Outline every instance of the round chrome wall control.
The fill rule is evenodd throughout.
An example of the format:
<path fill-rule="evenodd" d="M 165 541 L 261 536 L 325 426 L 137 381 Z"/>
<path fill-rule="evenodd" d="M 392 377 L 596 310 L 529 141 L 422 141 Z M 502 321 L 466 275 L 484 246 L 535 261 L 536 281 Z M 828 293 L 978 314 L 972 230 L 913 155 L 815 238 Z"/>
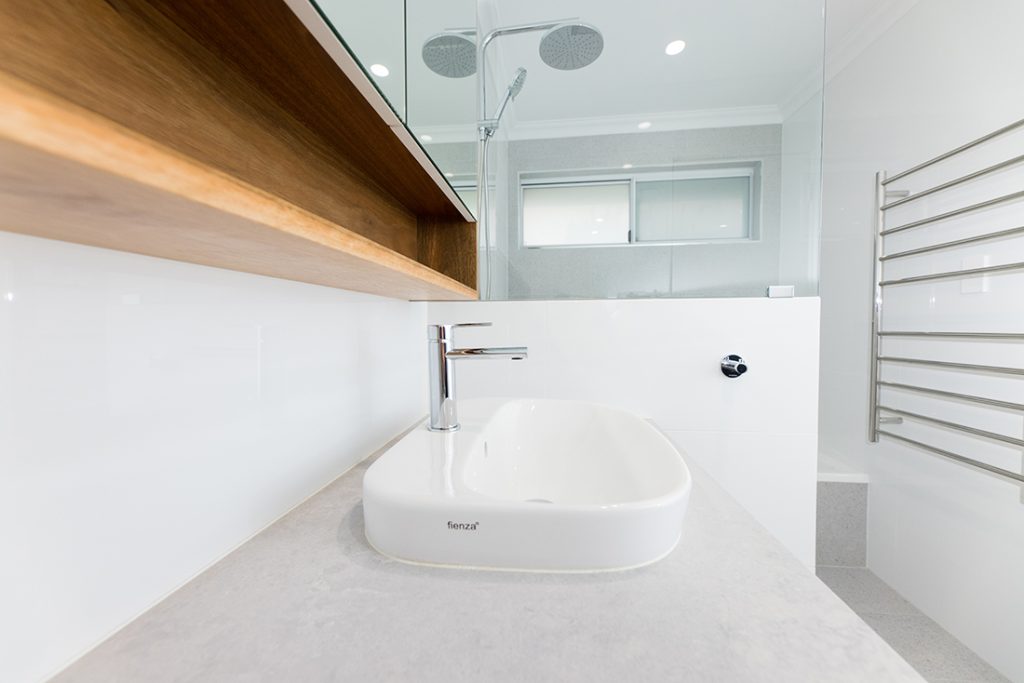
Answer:
<path fill-rule="evenodd" d="M 721 370 L 724 375 L 730 378 L 736 378 L 747 372 L 748 366 L 740 355 L 731 354 L 724 357 L 721 361 Z"/>

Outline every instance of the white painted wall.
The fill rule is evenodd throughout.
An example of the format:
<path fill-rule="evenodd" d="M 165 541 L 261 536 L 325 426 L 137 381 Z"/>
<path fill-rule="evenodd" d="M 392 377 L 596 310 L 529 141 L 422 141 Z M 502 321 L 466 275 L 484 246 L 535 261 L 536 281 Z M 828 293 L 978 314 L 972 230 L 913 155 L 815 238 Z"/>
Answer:
<path fill-rule="evenodd" d="M 0 232 L 0 681 L 39 680 L 60 668 L 377 448 L 425 413 L 424 306 L 313 286 Z"/>
<path fill-rule="evenodd" d="M 627 300 L 430 303 L 428 319 L 437 323 L 492 321 L 494 327 L 458 330 L 458 346 L 528 345 L 530 358 L 525 361 L 467 362 L 457 367 L 459 397 L 524 396 L 587 400 L 625 408 L 652 419 L 691 459 L 705 469 L 803 562 L 813 567 L 816 478 L 818 338 L 818 302 L 816 298 L 758 299 Z M 750 363 L 750 372 L 738 379 L 726 379 L 718 369 L 722 356 L 737 352 Z"/>
<path fill-rule="evenodd" d="M 1024 4 L 1016 0 L 926 0 L 918 3 L 832 77 L 825 90 L 822 297 L 821 444 L 823 452 L 869 474 L 869 568 L 1014 681 L 1024 681 L 1024 581 L 1024 507 L 1018 487 L 892 442 L 866 444 L 873 184 L 875 170 L 898 171 L 1024 116 L 1020 69 L 1024 56 L 1018 28 L 1024 24 Z M 1024 330 L 1024 274 L 992 277 L 988 293 L 967 294 L 959 281 L 889 290 L 886 297 L 887 328 Z M 890 367 L 908 382 L 1022 401 L 1024 382 Z M 888 401 L 903 401 L 902 407 L 1021 437 L 1020 416 L 890 394 Z M 1024 367 L 1024 352 L 1015 345 L 920 342 L 902 350 L 918 355 Z M 965 252 L 926 257 L 900 266 L 917 272 L 964 267 L 967 254 L 994 263 L 1024 259 L 1024 241 L 988 243 Z M 947 432 L 908 424 L 903 427 L 913 437 L 1019 469 L 1020 453 Z M 1024 205 L 1020 204 L 908 238 L 943 240 L 963 230 L 981 231 L 1024 224 Z M 933 214 L 951 202 L 970 203 L 970 193 L 925 203 Z M 997 146 L 1007 156 L 1024 153 L 1024 143 L 1008 141 Z M 1020 189 L 1020 173 L 996 181 Z M 969 169 L 954 164 L 942 172 L 954 176 Z"/>

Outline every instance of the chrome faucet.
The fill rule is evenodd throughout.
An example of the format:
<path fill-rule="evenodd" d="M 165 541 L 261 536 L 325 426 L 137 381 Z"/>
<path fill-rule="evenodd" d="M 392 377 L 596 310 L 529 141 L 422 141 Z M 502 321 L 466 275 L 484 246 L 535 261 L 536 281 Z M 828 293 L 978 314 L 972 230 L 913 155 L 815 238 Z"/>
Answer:
<path fill-rule="evenodd" d="M 428 355 L 429 371 L 430 415 L 429 430 L 434 431 L 455 431 L 459 429 L 455 396 L 455 372 L 454 361 L 462 359 L 499 359 L 522 360 L 527 358 L 527 347 L 464 348 L 460 349 L 454 348 L 453 332 L 456 327 L 480 327 L 491 326 L 491 322 L 442 325 L 428 325 Z"/>

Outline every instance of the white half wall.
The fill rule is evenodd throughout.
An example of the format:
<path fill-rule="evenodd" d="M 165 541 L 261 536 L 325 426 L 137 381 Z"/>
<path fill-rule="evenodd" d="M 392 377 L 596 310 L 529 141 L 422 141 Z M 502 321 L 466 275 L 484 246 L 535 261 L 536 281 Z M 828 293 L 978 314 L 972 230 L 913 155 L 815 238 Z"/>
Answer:
<path fill-rule="evenodd" d="M 1024 6 L 1019 0 L 930 0 L 919 2 L 833 76 L 826 86 L 823 169 L 822 333 L 821 442 L 823 453 L 869 475 L 868 567 L 1010 679 L 1024 681 L 1024 514 L 1019 487 L 891 441 L 867 445 L 874 172 L 895 173 L 1024 117 L 1022 81 Z M 1024 274 L 992 276 L 988 291 L 973 293 L 960 280 L 893 288 L 885 299 L 887 329 L 1024 331 Z M 1021 402 L 1021 380 L 891 367 L 889 379 Z M 981 411 L 969 405 L 888 394 L 897 407 L 1020 437 L 1020 416 Z M 900 264 L 889 274 L 899 278 L 909 266 L 919 273 L 970 267 L 963 257 L 994 263 L 1024 260 L 1024 240 L 983 243 L 970 250 L 938 253 Z M 1023 351 L 1012 344 L 917 342 L 905 355 L 1024 367 Z M 908 436 L 1010 467 L 1021 467 L 1020 451 L 996 453 L 992 443 L 908 422 L 902 428 Z M 1023 224 L 1024 204 L 970 217 L 974 234 Z M 921 243 L 893 242 L 896 250 L 946 240 L 955 220 L 933 230 L 906 233 Z M 942 209 L 949 196 L 923 200 L 933 214 Z M 1007 149 L 1004 159 L 1024 151 L 1020 144 Z M 952 177 L 974 169 L 952 167 Z"/>
<path fill-rule="evenodd" d="M 424 305 L 0 232 L 0 681 L 33 681 L 48 677 L 426 414 Z"/>
<path fill-rule="evenodd" d="M 529 360 L 461 363 L 457 369 L 459 397 L 498 396 L 558 398 L 592 401 L 627 409 L 653 420 L 693 461 L 706 470 L 809 568 L 814 562 L 817 435 L 818 302 L 816 298 L 776 299 L 763 298 L 431 303 L 427 311 L 430 323 L 491 321 L 494 327 L 458 330 L 458 346 L 528 345 Z M 738 379 L 727 379 L 719 369 L 720 359 L 730 353 L 741 354 L 751 370 Z"/>

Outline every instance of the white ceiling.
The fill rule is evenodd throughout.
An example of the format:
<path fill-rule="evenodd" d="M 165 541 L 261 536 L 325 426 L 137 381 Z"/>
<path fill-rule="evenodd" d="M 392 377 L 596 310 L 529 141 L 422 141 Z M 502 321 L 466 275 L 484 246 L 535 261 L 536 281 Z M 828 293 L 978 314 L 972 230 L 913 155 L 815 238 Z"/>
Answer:
<path fill-rule="evenodd" d="M 582 20 L 599 28 L 605 39 L 605 51 L 595 63 L 578 71 L 562 72 L 547 67 L 538 57 L 539 33 L 505 37 L 496 50 L 505 69 L 525 66 L 529 72 L 527 87 L 515 108 L 519 121 L 647 114 L 782 104 L 821 61 L 823 40 L 822 0 L 634 0 L 630 2 L 584 2 L 561 0 L 523 0 L 499 3 L 500 21 L 510 24 L 579 15 Z M 665 45 L 675 39 L 686 40 L 686 49 L 675 57 L 665 55 Z"/>
<path fill-rule="evenodd" d="M 479 0 L 442 0 L 405 0 L 404 12 L 408 29 L 407 41 L 402 38 L 402 0 L 375 0 L 372 4 L 350 0 L 317 0 L 364 64 L 384 63 L 392 70 L 390 77 L 376 80 L 415 131 L 443 139 L 473 139 L 475 115 L 475 78 L 449 79 L 430 72 L 419 57 L 423 43 L 432 35 L 448 28 L 474 27 L 479 16 L 485 30 L 503 25 L 576 17 L 599 28 L 605 39 L 605 50 L 595 63 L 576 71 L 557 71 L 544 64 L 536 53 L 542 33 L 502 37 L 494 42 L 488 54 L 494 93 L 503 90 L 519 65 L 529 70 L 525 86 L 514 107 L 515 126 L 525 130 L 599 129 L 635 131 L 638 120 L 653 120 L 653 129 L 712 124 L 716 120 L 744 123 L 775 120 L 815 83 L 820 84 L 825 30 L 822 0 L 589 0 Z M 912 5 L 916 0 L 829 0 L 828 32 L 830 45 L 843 44 L 894 5 Z M 675 39 L 686 40 L 687 48 L 673 58 L 664 53 L 665 44 Z"/>
<path fill-rule="evenodd" d="M 668 125 L 672 116 L 710 111 L 722 114 L 755 107 L 762 114 L 776 111 L 803 86 L 805 80 L 821 66 L 823 39 L 822 0 L 634 0 L 630 2 L 563 0 L 491 0 L 481 4 L 482 19 L 490 8 L 495 18 L 484 28 L 576 17 L 599 28 L 606 45 L 597 62 L 577 71 L 557 71 L 541 62 L 537 50 L 542 33 L 505 36 L 493 42 L 488 60 L 495 72 L 493 92 L 502 90 L 520 65 L 529 71 L 525 87 L 514 105 L 516 125 L 534 127 L 552 122 L 581 119 L 606 120 L 614 129 L 633 130 L 640 119 Z M 474 98 L 472 83 L 450 102 L 433 94 L 447 80 L 429 71 L 415 58 L 409 66 L 409 122 L 415 128 L 474 122 Z M 438 3 L 408 0 L 410 52 L 450 20 L 433 16 Z M 667 56 L 663 48 L 675 38 L 687 41 L 686 49 L 678 56 Z"/>

